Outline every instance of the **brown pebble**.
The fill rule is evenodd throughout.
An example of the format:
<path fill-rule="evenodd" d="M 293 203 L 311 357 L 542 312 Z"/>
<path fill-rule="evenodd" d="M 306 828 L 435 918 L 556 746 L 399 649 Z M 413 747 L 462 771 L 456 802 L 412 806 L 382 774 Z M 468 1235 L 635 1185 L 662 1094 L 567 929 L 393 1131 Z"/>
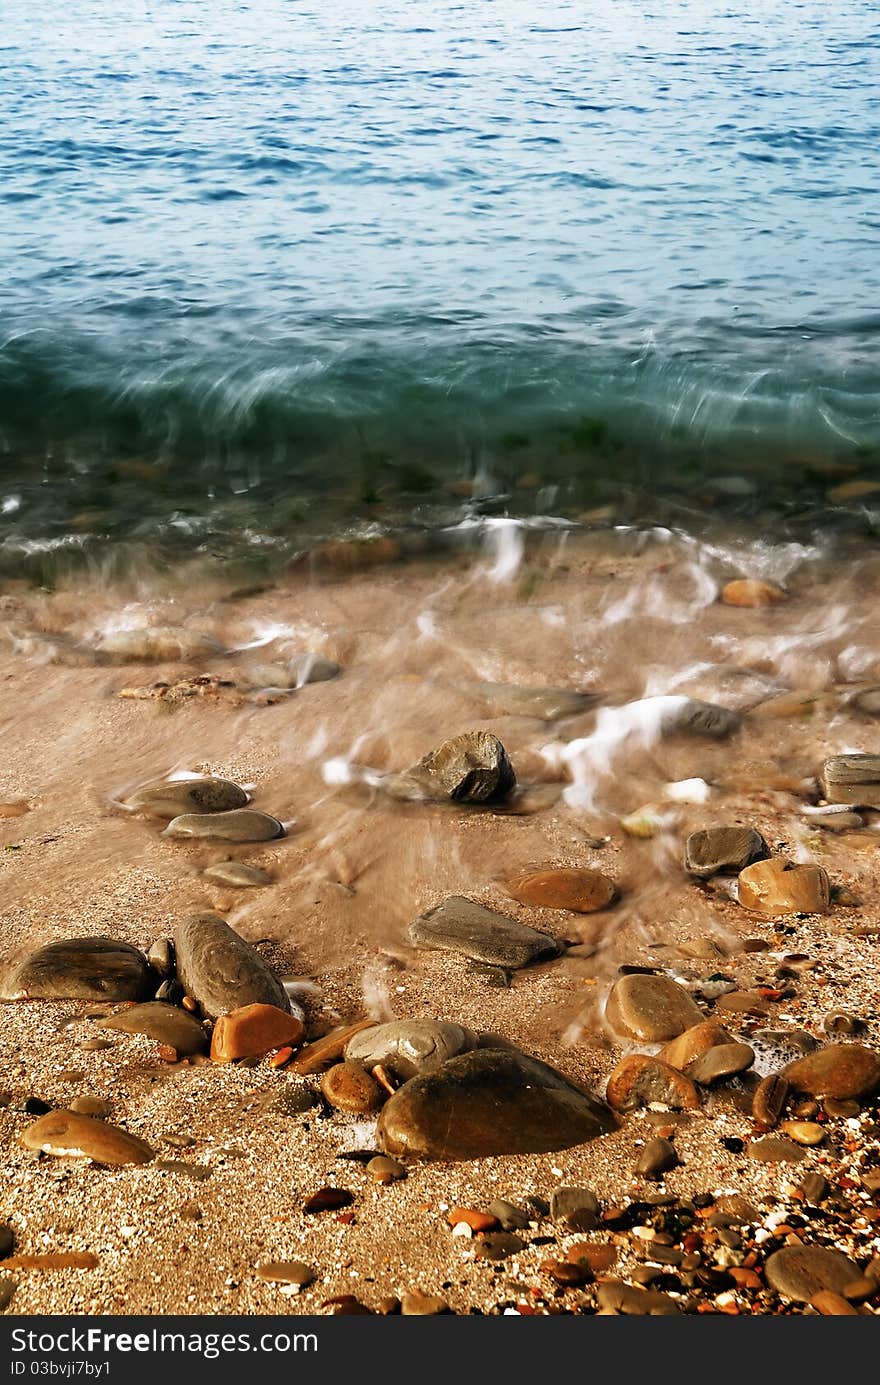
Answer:
<path fill-rule="evenodd" d="M 715 1020 L 708 1020 L 692 1026 L 663 1046 L 657 1056 L 675 1068 L 684 1071 L 698 1058 L 713 1047 L 731 1042 L 730 1034 Z"/>
<path fill-rule="evenodd" d="M 605 909 L 613 900 L 616 892 L 614 883 L 599 871 L 586 868 L 549 868 L 522 873 L 508 880 L 505 887 L 509 895 L 521 904 L 580 913 L 589 913 Z"/>
<path fill-rule="evenodd" d="M 383 1104 L 386 1094 L 369 1072 L 360 1064 L 354 1061 L 344 1061 L 329 1068 L 320 1078 L 321 1092 L 332 1107 L 355 1114 L 367 1114 L 378 1110 Z"/>
<path fill-rule="evenodd" d="M 858 1303 L 865 1302 L 876 1296 L 880 1288 L 876 1279 L 866 1276 L 862 1276 L 845 1285 L 842 1290 L 843 1296 L 849 1301 Z"/>
<path fill-rule="evenodd" d="M 756 1121 L 767 1129 L 773 1128 L 777 1123 L 785 1107 L 790 1091 L 790 1086 L 786 1078 L 779 1073 L 772 1073 L 763 1078 L 755 1090 L 752 1101 L 752 1113 Z"/>
<path fill-rule="evenodd" d="M 824 1110 L 829 1117 L 839 1119 L 855 1118 L 860 1114 L 861 1108 L 860 1103 L 853 1099 L 837 1099 L 830 1097 L 825 1097 L 822 1103 Z"/>
<path fill-rule="evenodd" d="M 354 1200 L 353 1194 L 347 1190 L 327 1186 L 320 1189 L 306 1199 L 302 1206 L 303 1213 L 312 1214 L 335 1210 L 351 1205 Z"/>
<path fill-rule="evenodd" d="M 784 602 L 787 598 L 785 591 L 775 584 L 756 579 L 745 578 L 729 581 L 721 591 L 721 602 L 726 605 L 745 608 L 760 608 Z"/>
<path fill-rule="evenodd" d="M 97 1052 L 107 1050 L 116 1046 L 114 1042 L 108 1039 L 103 1039 L 95 1037 L 87 1039 L 81 1042 L 79 1046 L 83 1051 Z"/>
<path fill-rule="evenodd" d="M 540 1267 L 547 1274 L 558 1284 L 564 1287 L 578 1287 L 592 1281 L 593 1274 L 589 1266 L 582 1262 L 550 1259 L 542 1263 Z"/>
<path fill-rule="evenodd" d="M 428 1316 L 444 1314 L 450 1311 L 448 1303 L 441 1297 L 429 1294 L 413 1289 L 403 1294 L 401 1302 L 401 1313 L 405 1316 Z"/>
<path fill-rule="evenodd" d="M 674 1109 L 699 1109 L 700 1099 L 695 1083 L 677 1069 L 659 1059 L 640 1054 L 632 1054 L 621 1060 L 609 1077 L 606 1088 L 606 1101 L 615 1111 L 629 1112 L 656 1102 Z"/>
<path fill-rule="evenodd" d="M 287 1065 L 293 1059 L 294 1051 L 291 1047 L 285 1046 L 272 1055 L 269 1060 L 269 1067 L 276 1069 L 281 1068 Z"/>
<path fill-rule="evenodd" d="M 404 1165 L 389 1156 L 377 1155 L 366 1164 L 366 1172 L 374 1181 L 380 1184 L 386 1184 L 407 1178 L 407 1171 Z"/>
<path fill-rule="evenodd" d="M 393 1296 L 389 1296 L 381 1299 L 377 1305 L 377 1313 L 384 1316 L 395 1315 L 401 1313 L 401 1302 L 399 1298 Z"/>
<path fill-rule="evenodd" d="M 350 1039 L 365 1029 L 375 1027 L 375 1020 L 367 1019 L 345 1027 L 337 1029 L 308 1045 L 301 1050 L 292 1064 L 292 1071 L 301 1076 L 314 1075 L 342 1059 L 345 1048 Z"/>
<path fill-rule="evenodd" d="M 619 1252 L 617 1246 L 610 1242 L 593 1243 L 589 1242 L 576 1242 L 565 1252 L 565 1258 L 574 1263 L 585 1263 L 595 1274 L 600 1274 L 608 1270 L 617 1260 Z"/>
<path fill-rule="evenodd" d="M 748 1144 L 746 1154 L 748 1158 L 761 1162 L 798 1162 L 805 1157 L 804 1150 L 792 1141 L 781 1137 L 768 1136 Z"/>
<path fill-rule="evenodd" d="M 365 1305 L 353 1295 L 339 1295 L 324 1301 L 322 1306 L 330 1310 L 331 1315 L 338 1315 L 359 1316 L 372 1315 L 372 1310 Z"/>
<path fill-rule="evenodd" d="M 190 1201 L 182 1204 L 179 1209 L 179 1215 L 186 1220 L 196 1222 L 200 1222 L 203 1218 L 203 1211 L 199 1205 Z"/>
<path fill-rule="evenodd" d="M 83 1115 L 104 1118 L 110 1114 L 111 1106 L 109 1102 L 103 1099 L 86 1095 L 74 1099 L 69 1106 L 70 1110 Z"/>
<path fill-rule="evenodd" d="M 787 1120 L 779 1127 L 783 1133 L 800 1145 L 811 1147 L 821 1144 L 825 1139 L 825 1131 L 822 1126 L 815 1122 L 804 1120 Z"/>
<path fill-rule="evenodd" d="M 658 1178 L 677 1164 L 678 1160 L 676 1150 L 669 1140 L 662 1138 L 655 1138 L 647 1141 L 634 1166 L 634 1172 L 638 1175 L 648 1178 Z"/>
<path fill-rule="evenodd" d="M 311 1267 L 300 1261 L 274 1261 L 257 1266 L 255 1272 L 258 1278 L 266 1282 L 298 1285 L 301 1289 L 314 1282 L 315 1274 Z"/>
<path fill-rule="evenodd" d="M 183 1008 L 191 1013 L 196 1013 L 199 1007 L 197 1001 L 192 996 L 184 995 L 181 1002 Z"/>
<path fill-rule="evenodd" d="M 451 1209 L 447 1216 L 450 1226 L 454 1227 L 462 1223 L 467 1225 L 476 1233 L 487 1232 L 497 1229 L 499 1225 L 497 1218 L 490 1214 L 474 1209 L 456 1207 Z"/>
<path fill-rule="evenodd" d="M 261 1058 L 274 1049 L 299 1044 L 304 1034 L 304 1025 L 300 1019 L 271 1004 L 253 1003 L 236 1009 L 219 1017 L 214 1026 L 210 1054 L 212 1062 L 223 1063 L 250 1058 Z"/>

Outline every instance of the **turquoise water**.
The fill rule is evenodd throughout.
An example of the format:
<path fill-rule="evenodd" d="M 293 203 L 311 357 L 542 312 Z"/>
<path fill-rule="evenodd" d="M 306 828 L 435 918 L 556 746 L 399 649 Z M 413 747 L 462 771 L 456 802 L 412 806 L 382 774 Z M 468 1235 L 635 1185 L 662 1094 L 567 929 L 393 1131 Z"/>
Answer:
<path fill-rule="evenodd" d="M 282 0 L 73 1 L 64 7 L 5 0 L 0 38 L 0 497 L 5 538 L 65 535 L 70 516 L 92 508 L 103 534 L 157 533 L 171 520 L 196 535 L 255 524 L 289 530 L 318 515 L 319 527 L 440 506 L 448 481 L 475 476 L 522 506 L 517 483 L 550 485 L 558 508 L 590 502 L 622 475 L 658 485 L 791 459 L 880 459 L 880 2 L 671 0 L 522 3 L 518 0 L 408 0 L 328 6 Z"/>

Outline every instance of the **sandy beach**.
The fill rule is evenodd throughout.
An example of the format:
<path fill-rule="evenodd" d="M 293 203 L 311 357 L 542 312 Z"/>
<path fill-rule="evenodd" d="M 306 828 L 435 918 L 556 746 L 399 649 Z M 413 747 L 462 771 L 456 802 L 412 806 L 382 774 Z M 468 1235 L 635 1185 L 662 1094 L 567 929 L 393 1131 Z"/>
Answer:
<path fill-rule="evenodd" d="M 796 1031 L 819 1044 L 879 1045 L 877 810 L 840 832 L 816 823 L 820 769 L 830 755 L 877 750 L 876 722 L 852 698 L 880 678 L 875 560 L 793 545 L 630 529 L 542 536 L 521 552 L 517 533 L 490 533 L 478 554 L 345 572 L 299 567 L 272 589 L 236 596 L 220 584 L 115 588 L 81 579 L 50 594 L 9 582 L 0 597 L 0 720 L 4 730 L 0 871 L 4 972 L 45 942 L 105 934 L 145 951 L 192 913 L 214 911 L 253 945 L 305 1010 L 308 1040 L 359 1020 L 438 1018 L 501 1036 L 598 1096 L 623 1057 L 660 1047 L 614 1032 L 603 1014 L 609 991 L 625 974 L 663 973 L 754 1055 L 740 1075 L 698 1087 L 699 1109 L 672 1111 L 659 1102 L 622 1114 L 615 1130 L 569 1149 L 459 1161 L 404 1159 L 405 1177 L 378 1185 L 365 1167 L 378 1145 L 375 1117 L 333 1110 L 319 1095 L 318 1079 L 271 1065 L 170 1061 L 148 1037 L 99 1029 L 118 1006 L 32 998 L 2 1005 L 4 1221 L 15 1236 L 0 1282 L 10 1313 L 281 1313 L 389 1311 L 415 1288 L 459 1313 L 709 1312 L 770 1314 L 827 1311 L 772 1287 L 763 1270 L 774 1250 L 800 1244 L 840 1250 L 854 1265 L 853 1312 L 876 1311 L 878 1236 L 876 1095 L 828 1106 L 794 1092 L 782 1117 L 816 1130 L 769 1161 L 749 1153 L 764 1131 L 751 1114 L 756 1083 L 793 1058 L 778 1031 Z M 688 834 L 724 824 L 756 828 L 772 857 L 825 868 L 832 892 L 826 913 L 756 913 L 737 902 L 732 874 L 696 879 L 683 866 Z M 251 845 L 165 839 L 162 824 L 123 807 L 139 784 L 181 773 L 221 776 L 247 788 L 252 806 L 284 822 L 285 837 Z M 413 948 L 407 925 L 451 895 L 470 898 L 568 945 L 555 960 L 492 976 L 453 952 Z M 503 801 L 476 805 L 398 800 L 383 785 L 448 738 L 483 729 L 499 737 L 517 773 L 517 790 Z M 149 1143 L 154 1161 L 114 1169 L 27 1150 L 19 1138 L 40 1114 L 85 1096 L 103 1101 L 107 1120 Z M 615 886 L 613 903 L 589 915 L 516 903 L 505 888 L 513 875 L 537 866 L 596 869 Z M 738 713 L 742 723 L 725 739 L 659 732 L 657 720 L 625 709 L 657 697 L 695 698 Z M 119 662 L 101 650 L 109 635 L 145 628 L 181 630 L 215 639 L 221 652 L 193 659 Z M 501 1258 L 487 1259 L 481 1234 L 451 1234 L 450 1210 L 485 1210 L 502 1197 L 531 1219 Z M 340 664 L 339 676 L 282 694 L 260 692 L 257 668 L 305 651 Z M 512 712 L 509 689 L 538 687 L 592 694 L 576 715 L 544 719 Z M 599 1203 L 595 1227 L 578 1232 L 550 1213 L 556 1188 L 592 1189 Z M 736 608 L 718 599 L 725 583 L 741 576 L 779 584 L 785 597 L 769 607 Z M 270 885 L 242 890 L 210 880 L 204 869 L 231 857 L 268 871 Z M 671 1138 L 678 1162 L 658 1178 L 633 1172 L 646 1141 Z M 261 1280 L 259 1266 L 302 1261 L 314 1276 L 304 1288 Z M 219 680 L 193 697 L 119 695 L 196 677 Z M 577 1284 L 553 1267 L 583 1242 L 598 1249 Z M 309 1214 L 302 1204 L 323 1186 L 350 1192 L 345 1208 Z M 86 1254 L 89 1267 L 31 1267 L 26 1256 Z M 827 1179 L 827 1191 L 811 1202 L 800 1186 L 813 1173 Z"/>

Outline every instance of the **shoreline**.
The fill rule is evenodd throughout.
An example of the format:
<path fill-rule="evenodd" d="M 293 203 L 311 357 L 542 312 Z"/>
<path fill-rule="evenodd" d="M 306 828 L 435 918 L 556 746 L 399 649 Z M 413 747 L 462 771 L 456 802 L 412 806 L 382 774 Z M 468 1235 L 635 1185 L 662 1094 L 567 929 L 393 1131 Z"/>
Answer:
<path fill-rule="evenodd" d="M 498 552 L 467 561 L 357 570 L 325 584 L 299 574 L 269 590 L 222 601 L 216 587 L 156 598 L 85 584 L 46 594 L 17 589 L 1 595 L 3 716 L 8 742 L 0 802 L 28 804 L 23 816 L 0 818 L 3 963 L 45 941 L 105 932 L 145 949 L 186 914 L 209 908 L 223 915 L 285 979 L 302 981 L 309 1035 L 363 1018 L 433 1016 L 499 1034 L 597 1092 L 630 1045 L 612 1038 L 600 1007 L 621 966 L 661 968 L 693 991 L 718 971 L 748 993 L 801 953 L 815 965 L 788 979 L 796 994 L 763 1001 L 763 1015 L 731 1012 L 723 1023 L 746 1042 L 757 1027 L 800 1028 L 824 1040 L 823 1015 L 841 1007 L 866 1022 L 857 1042 L 876 1048 L 879 1039 L 877 941 L 855 930 L 880 926 L 872 825 L 840 834 L 815 828 L 801 810 L 818 796 L 813 780 L 829 754 L 876 747 L 875 725 L 848 701 L 854 688 L 880 682 L 880 641 L 871 630 L 875 574 L 869 550 L 861 566 L 765 543 L 718 545 L 605 536 L 546 541 L 542 563 L 502 568 Z M 781 1211 L 796 1218 L 804 1203 L 787 1191 L 816 1169 L 835 1181 L 879 1159 L 872 1098 L 858 1117 L 828 1118 L 826 1140 L 796 1164 L 755 1162 L 720 1142 L 753 1139 L 746 1079 L 706 1090 L 700 1110 L 682 1119 L 660 1112 L 627 1115 L 614 1133 L 557 1153 L 408 1166 L 405 1180 L 381 1187 L 341 1151 L 376 1147 L 366 1122 L 322 1109 L 285 1113 L 277 1103 L 317 1083 L 269 1067 L 167 1065 L 147 1038 L 120 1034 L 108 1050 L 81 1049 L 95 1028 L 75 1001 L 3 1004 L 5 1209 L 19 1255 L 74 1251 L 98 1256 L 94 1269 L 16 1270 L 12 1313 L 317 1313 L 337 1294 L 352 1294 L 370 1308 L 415 1286 L 456 1311 L 596 1311 L 596 1283 L 564 1289 L 540 1266 L 582 1240 L 614 1245 L 615 1262 L 600 1274 L 630 1283 L 646 1245 L 629 1228 L 570 1233 L 543 1214 L 524 1236 L 526 1248 L 499 1262 L 478 1259 L 479 1240 L 450 1234 L 448 1209 L 550 1196 L 556 1186 L 592 1187 L 604 1211 L 665 1195 L 751 1198 L 768 1236 L 741 1251 L 762 1266 Z M 821 862 L 837 892 L 828 915 L 767 918 L 750 914 L 723 889 L 690 880 L 681 863 L 687 833 L 729 820 L 755 826 L 776 854 Z M 137 783 L 182 769 L 223 775 L 249 787 L 254 805 L 289 824 L 286 838 L 245 849 L 165 841 L 152 824 L 112 806 Z M 509 989 L 493 989 L 450 954 L 414 951 L 404 939 L 409 922 L 451 894 L 469 897 L 585 950 L 515 973 Z M 511 805 L 475 810 L 393 800 L 351 779 L 358 764 L 380 775 L 402 771 L 447 737 L 477 728 L 494 732 L 509 752 L 523 790 Z M 107 1100 L 113 1120 L 179 1163 L 210 1168 L 210 1177 L 152 1166 L 120 1171 L 27 1154 L 17 1139 L 34 1117 L 20 1107 L 30 1097 L 56 1106 L 85 1093 Z M 737 710 L 743 726 L 729 741 L 624 737 L 609 748 L 602 772 L 571 749 L 595 734 L 598 710 L 673 692 Z M 280 650 L 308 649 L 343 666 L 339 677 L 270 701 L 195 697 L 172 707 L 117 696 L 122 689 L 207 673 L 230 682 Z M 598 914 L 580 915 L 513 903 L 502 883 L 511 872 L 539 864 L 596 868 L 616 883 L 618 899 Z M 235 652 L 191 661 L 117 664 L 90 656 L 103 636 L 139 622 L 208 635 Z M 494 711 L 484 685 L 560 686 L 599 694 L 598 705 L 558 722 Z M 722 1279 L 678 1294 L 687 1311 L 799 1312 L 803 1306 Z M 784 582 L 789 600 L 772 608 L 736 610 L 717 601 L 722 579 L 743 575 Z M 680 1163 L 658 1183 L 632 1177 L 641 1142 L 671 1124 Z M 850 1218 L 847 1251 L 863 1267 L 879 1252 L 872 1198 L 859 1185 L 838 1195 L 867 1212 L 863 1229 Z M 268 888 L 238 891 L 206 880 L 202 870 L 229 855 L 269 870 Z M 295 1295 L 256 1278 L 260 1262 L 302 1259 L 315 1269 L 316 1283 Z M 354 1221 L 302 1213 L 302 1201 L 324 1183 L 352 1190 Z M 673 803 L 663 787 L 697 777 L 713 789 L 706 804 Z M 661 822 L 653 838 L 628 837 L 620 821 L 650 804 Z M 822 1219 L 784 1233 L 826 1236 Z M 197 1142 L 180 1150 L 162 1141 L 184 1132 Z M 570 791 L 590 781 L 592 806 Z M 711 1241 L 702 1268 L 718 1269 Z M 724 994 L 699 1004 L 714 1015 Z M 787 690 L 789 706 L 766 711 Z"/>

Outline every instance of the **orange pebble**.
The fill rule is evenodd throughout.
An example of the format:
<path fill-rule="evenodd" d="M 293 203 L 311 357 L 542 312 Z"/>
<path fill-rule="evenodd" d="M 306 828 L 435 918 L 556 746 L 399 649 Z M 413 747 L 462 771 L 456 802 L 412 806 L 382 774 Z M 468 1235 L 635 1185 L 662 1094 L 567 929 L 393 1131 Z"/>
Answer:
<path fill-rule="evenodd" d="M 293 1048 L 286 1046 L 277 1051 L 269 1060 L 270 1067 L 275 1068 L 280 1068 L 292 1060 L 293 1054 Z"/>
<path fill-rule="evenodd" d="M 737 579 L 726 584 L 721 593 L 722 604 L 739 607 L 763 607 L 786 600 L 786 593 L 777 585 L 753 579 Z"/>
<path fill-rule="evenodd" d="M 452 1227 L 465 1222 L 475 1233 L 491 1231 L 497 1229 L 499 1225 L 497 1218 L 489 1214 L 474 1209 L 462 1208 L 454 1208 L 448 1213 L 447 1220 Z"/>

